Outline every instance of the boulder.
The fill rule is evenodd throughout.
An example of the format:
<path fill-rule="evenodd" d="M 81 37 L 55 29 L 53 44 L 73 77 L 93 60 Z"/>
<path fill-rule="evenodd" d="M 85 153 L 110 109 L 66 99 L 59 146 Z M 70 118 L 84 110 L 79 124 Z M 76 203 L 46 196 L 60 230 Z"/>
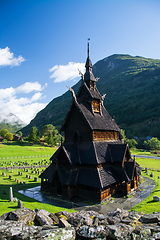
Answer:
<path fill-rule="evenodd" d="M 15 239 L 20 240 L 24 240 L 37 239 L 37 235 L 39 234 L 42 229 L 42 227 L 38 226 L 32 226 L 22 225 L 22 231 L 17 235 L 16 235 Z"/>
<path fill-rule="evenodd" d="M 103 225 L 97 227 L 84 225 L 82 226 L 77 230 L 77 234 L 81 237 L 92 239 L 106 239 L 106 235 L 105 228 Z"/>
<path fill-rule="evenodd" d="M 106 228 L 106 233 L 108 237 L 108 238 L 115 239 L 119 239 L 119 240 L 123 239 L 127 239 L 127 240 L 131 239 L 131 235 L 134 229 L 134 228 L 128 225 L 126 225 L 122 223 L 115 225 L 107 225 Z"/>
<path fill-rule="evenodd" d="M 139 239 L 143 240 L 150 239 L 151 234 L 152 232 L 150 228 L 151 227 L 146 225 L 146 226 L 141 225 L 143 226 L 137 227 L 136 228 L 133 233 L 133 234 L 131 235 L 135 237 L 132 239 L 137 239 L 136 234 L 137 235 L 140 237 Z M 135 233 L 136 235 L 134 235 Z"/>
<path fill-rule="evenodd" d="M 49 217 L 53 220 L 53 224 L 55 225 L 59 225 L 59 219 L 55 214 L 51 213 L 50 215 L 49 213 Z"/>
<path fill-rule="evenodd" d="M 36 213 L 36 215 L 35 220 L 37 224 L 41 226 L 46 225 L 53 225 L 53 221 L 52 218 L 49 217 L 49 216 L 51 213 L 45 210 L 41 209 L 42 210 L 38 210 Z"/>
<path fill-rule="evenodd" d="M 0 216 L 0 220 L 6 220 L 8 217 L 9 213 L 4 213 L 4 214 Z"/>
<path fill-rule="evenodd" d="M 12 238 L 13 237 L 20 234 L 22 231 L 22 222 L 11 221 L 1 220 L 0 221 L 0 239 Z"/>
<path fill-rule="evenodd" d="M 125 210 L 120 208 L 117 208 L 115 211 L 111 212 L 108 213 L 108 216 L 111 217 L 116 217 L 121 219 L 125 217 L 128 217 L 129 214 L 128 211 Z"/>
<path fill-rule="evenodd" d="M 32 210 L 27 208 L 21 208 L 19 209 L 14 210 L 16 211 L 11 211 L 9 214 L 7 219 L 10 220 L 22 222 L 22 223 L 27 224 L 30 222 L 34 222 L 34 220 L 36 215 L 35 211 Z"/>
<path fill-rule="evenodd" d="M 160 201 L 160 197 L 156 196 L 153 196 L 153 201 L 156 202 Z"/>
<path fill-rule="evenodd" d="M 82 227 L 82 225 L 86 225 L 91 226 L 93 224 L 95 216 L 96 217 L 101 220 L 105 219 L 105 218 L 103 214 L 100 214 L 94 211 L 81 211 L 79 212 L 70 213 L 67 217 L 67 221 L 72 225 L 77 228 L 78 227 L 81 225 Z"/>
<path fill-rule="evenodd" d="M 76 233 L 74 228 L 72 227 L 68 229 L 62 228 L 54 229 L 44 230 L 39 233 L 36 237 L 37 237 L 36 239 L 54 240 L 58 240 L 62 239 L 67 240 L 75 240 L 76 238 Z"/>
<path fill-rule="evenodd" d="M 60 218 L 59 221 L 59 223 L 61 227 L 70 228 L 71 226 L 65 218 Z"/>
<path fill-rule="evenodd" d="M 128 215 L 128 219 L 135 220 L 139 220 L 141 216 L 142 215 L 138 213 L 133 211 L 130 211 Z"/>
<path fill-rule="evenodd" d="M 160 220 L 160 212 L 159 214 L 157 213 L 155 214 L 146 214 L 141 216 L 140 221 L 144 223 L 158 223 Z"/>
<path fill-rule="evenodd" d="M 107 220 L 110 225 L 114 225 L 120 222 L 121 220 L 121 218 L 115 217 L 108 217 Z"/>

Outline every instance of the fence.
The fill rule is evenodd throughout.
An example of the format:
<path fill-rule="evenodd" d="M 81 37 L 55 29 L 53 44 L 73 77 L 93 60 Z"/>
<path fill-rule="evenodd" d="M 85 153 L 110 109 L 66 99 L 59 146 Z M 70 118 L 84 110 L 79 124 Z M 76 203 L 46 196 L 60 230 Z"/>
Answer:
<path fill-rule="evenodd" d="M 53 155 L 39 155 L 35 156 L 22 156 L 8 157 L 1 157 L 0 160 L 4 160 L 13 159 L 20 159 L 33 158 L 47 157 L 51 157 Z"/>

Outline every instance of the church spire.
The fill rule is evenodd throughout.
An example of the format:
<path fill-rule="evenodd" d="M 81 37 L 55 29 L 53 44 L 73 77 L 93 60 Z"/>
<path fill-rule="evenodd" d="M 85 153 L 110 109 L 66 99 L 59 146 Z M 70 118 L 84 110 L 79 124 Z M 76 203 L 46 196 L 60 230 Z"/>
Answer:
<path fill-rule="evenodd" d="M 90 70 L 92 70 L 92 66 L 93 68 L 92 63 L 89 57 L 89 42 L 90 38 L 88 38 L 88 50 L 87 48 L 88 54 L 85 67 L 86 67 L 86 72 Z"/>
<path fill-rule="evenodd" d="M 89 57 L 89 38 L 88 40 L 88 59 Z"/>

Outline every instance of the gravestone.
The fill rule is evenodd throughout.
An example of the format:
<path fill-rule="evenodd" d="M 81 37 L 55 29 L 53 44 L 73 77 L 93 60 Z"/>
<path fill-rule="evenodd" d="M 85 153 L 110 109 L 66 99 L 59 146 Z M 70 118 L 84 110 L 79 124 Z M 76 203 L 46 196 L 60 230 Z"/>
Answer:
<path fill-rule="evenodd" d="M 23 186 L 26 186 L 26 184 L 27 183 L 23 182 Z"/>
<path fill-rule="evenodd" d="M 32 179 L 31 175 L 30 174 L 29 179 Z"/>
<path fill-rule="evenodd" d="M 23 204 L 21 200 L 18 200 L 18 208 L 23 208 Z"/>
<path fill-rule="evenodd" d="M 151 172 L 150 177 L 153 177 L 153 172 Z"/>
<path fill-rule="evenodd" d="M 38 180 L 37 176 L 36 178 L 35 176 L 34 181 L 37 182 Z"/>
<path fill-rule="evenodd" d="M 26 178 L 28 178 L 28 175 L 26 175 Z"/>
<path fill-rule="evenodd" d="M 13 176 L 9 175 L 9 179 L 12 179 L 12 177 Z"/>
<path fill-rule="evenodd" d="M 10 187 L 9 198 L 10 201 L 13 202 L 13 196 L 12 187 Z"/>

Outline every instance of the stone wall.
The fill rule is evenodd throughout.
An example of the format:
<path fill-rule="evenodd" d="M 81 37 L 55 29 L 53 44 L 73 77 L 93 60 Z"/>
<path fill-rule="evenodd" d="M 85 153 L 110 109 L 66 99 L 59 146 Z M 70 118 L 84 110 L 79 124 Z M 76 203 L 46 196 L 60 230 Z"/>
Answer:
<path fill-rule="evenodd" d="M 142 214 L 131 211 L 129 212 L 125 210 L 118 208 L 114 212 L 109 212 L 105 215 L 94 211 L 82 211 L 71 213 L 66 212 L 68 211 L 58 212 L 54 214 L 44 210 L 35 209 L 35 211 L 27 208 L 20 208 L 5 214 L 0 217 L 0 239 L 5 240 L 24 240 L 35 239 L 39 240 L 41 239 L 50 240 L 54 239 L 55 240 L 65 239 L 69 240 L 74 239 L 80 240 L 81 239 L 125 239 L 123 240 L 130 239 L 135 240 L 150 239 L 148 240 L 160 239 L 160 212 L 151 214 Z"/>

